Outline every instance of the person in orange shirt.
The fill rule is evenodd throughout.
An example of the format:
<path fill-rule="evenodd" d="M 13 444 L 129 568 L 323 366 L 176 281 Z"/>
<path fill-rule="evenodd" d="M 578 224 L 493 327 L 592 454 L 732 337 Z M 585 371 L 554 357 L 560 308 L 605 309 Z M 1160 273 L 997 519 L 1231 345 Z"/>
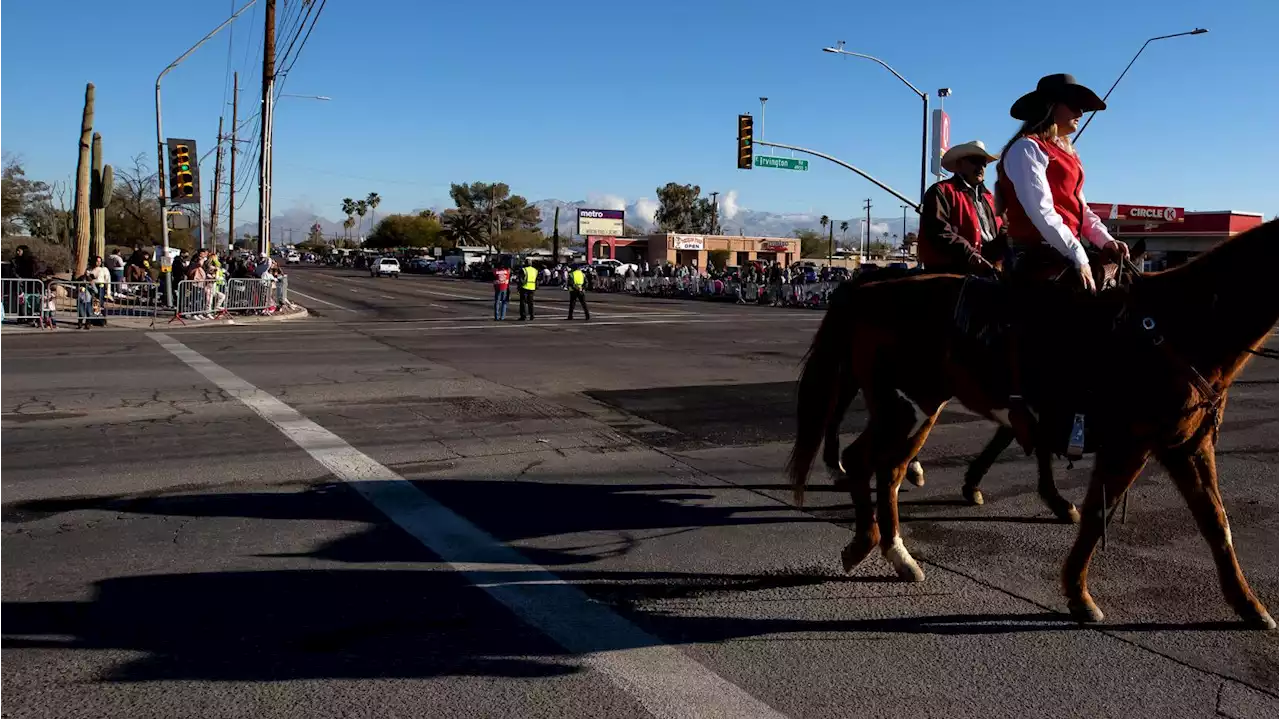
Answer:
<path fill-rule="evenodd" d="M 504 266 L 499 266 L 494 271 L 494 321 L 504 321 L 509 298 L 509 286 L 511 275 L 511 268 Z"/>

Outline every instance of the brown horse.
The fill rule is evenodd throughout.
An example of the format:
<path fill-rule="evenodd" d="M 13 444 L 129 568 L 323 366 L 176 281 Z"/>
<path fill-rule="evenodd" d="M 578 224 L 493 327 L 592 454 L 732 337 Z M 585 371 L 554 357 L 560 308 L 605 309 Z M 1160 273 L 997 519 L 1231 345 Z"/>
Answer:
<path fill-rule="evenodd" d="M 1078 537 L 1063 567 L 1062 583 L 1072 613 L 1085 621 L 1103 618 L 1086 589 L 1087 568 L 1107 517 L 1152 455 L 1163 465 L 1186 500 L 1213 553 L 1225 598 L 1242 618 L 1261 627 L 1276 625 L 1251 591 L 1239 568 L 1218 489 L 1213 449 L 1229 385 L 1277 324 L 1277 307 L 1268 299 L 1277 288 L 1280 235 L 1274 220 L 1228 240 L 1182 267 L 1141 277 L 1133 285 L 1086 297 L 1050 288 L 1018 299 L 1018 306 L 1034 314 L 1034 321 L 1019 320 L 1016 331 L 1024 368 L 1023 393 L 1037 418 L 1037 440 L 1056 453 L 1064 453 L 1074 414 L 1086 414 L 1086 450 L 1097 454 Z M 800 504 L 808 471 L 830 425 L 845 382 L 864 392 L 869 417 L 865 431 L 841 454 L 855 508 L 855 535 L 841 554 L 847 572 L 858 564 L 878 545 L 901 577 L 918 581 L 924 576 L 898 535 L 897 492 L 908 464 L 922 446 L 943 405 L 953 397 L 973 411 L 1007 426 L 1009 356 L 1000 346 L 956 329 L 957 308 L 967 301 L 965 293 L 998 295 L 1004 288 L 982 286 L 954 275 L 904 278 L 838 290 L 816 336 L 798 386 L 798 432 L 788 468 Z M 1128 370 L 1122 384 L 1103 367 L 1145 369 L 1137 376 Z M 879 512 L 871 505 L 870 474 L 877 474 Z M 854 312 L 855 292 L 857 303 L 894 311 Z"/>
<path fill-rule="evenodd" d="M 982 451 L 969 465 L 965 474 L 962 495 L 969 504 L 976 506 L 984 505 L 985 500 L 979 485 L 999 457 L 1016 439 L 1011 427 L 1000 423 L 995 434 Z M 843 418 L 859 391 L 854 382 L 844 382 L 841 387 L 832 418 L 828 424 L 823 445 L 823 461 L 835 484 L 840 485 L 845 479 L 840 457 L 839 433 Z M 1054 482 L 1052 461 L 1054 456 L 1046 444 L 1036 448 L 1038 474 L 1038 492 L 1048 508 L 1062 521 L 1072 523 L 1079 522 L 1079 514 L 1075 506 L 1061 495 Z M 1123 267 L 1101 261 L 1096 253 L 1091 253 L 1097 286 L 1104 289 L 1128 285 L 1137 276 L 1137 272 L 1125 272 Z M 851 282 L 854 286 L 910 276 L 904 272 L 886 269 L 860 276 Z M 907 465 L 905 478 L 916 486 L 924 486 L 924 469 L 916 456 Z M 1146 250 L 1145 239 L 1141 239 L 1131 247 L 1131 267 L 1140 266 Z"/>

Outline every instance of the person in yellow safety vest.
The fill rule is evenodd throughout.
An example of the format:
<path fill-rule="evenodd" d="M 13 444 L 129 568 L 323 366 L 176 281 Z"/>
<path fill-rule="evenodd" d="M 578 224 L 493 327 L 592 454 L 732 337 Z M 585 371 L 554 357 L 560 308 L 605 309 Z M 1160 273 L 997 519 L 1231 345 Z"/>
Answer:
<path fill-rule="evenodd" d="M 537 287 L 538 271 L 530 264 L 526 264 L 521 270 L 521 280 L 519 288 L 520 314 L 520 320 L 534 320 L 534 293 Z"/>
<path fill-rule="evenodd" d="M 580 302 L 582 306 L 585 321 L 590 321 L 590 312 L 585 297 L 585 274 L 581 268 L 574 268 L 570 274 L 570 280 L 569 284 L 570 294 L 570 298 L 568 320 L 572 320 L 576 303 Z"/>

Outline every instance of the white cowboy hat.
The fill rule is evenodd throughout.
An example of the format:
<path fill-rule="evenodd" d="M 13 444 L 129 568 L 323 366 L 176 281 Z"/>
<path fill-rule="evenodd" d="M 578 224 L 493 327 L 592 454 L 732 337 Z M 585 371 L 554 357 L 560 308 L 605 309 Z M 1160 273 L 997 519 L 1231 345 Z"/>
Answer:
<path fill-rule="evenodd" d="M 941 160 L 941 167 L 947 171 L 954 173 L 956 169 L 955 165 L 962 159 L 969 157 L 980 156 L 985 158 L 988 163 L 999 159 L 987 153 L 984 143 L 980 140 L 975 140 L 951 147 L 943 156 Z"/>

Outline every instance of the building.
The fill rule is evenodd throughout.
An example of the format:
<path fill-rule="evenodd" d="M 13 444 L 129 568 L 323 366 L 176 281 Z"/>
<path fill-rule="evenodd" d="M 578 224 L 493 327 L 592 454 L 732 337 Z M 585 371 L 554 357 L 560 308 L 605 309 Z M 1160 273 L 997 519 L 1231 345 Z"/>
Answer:
<path fill-rule="evenodd" d="M 1218 211 L 1186 211 L 1182 208 L 1157 206 L 1090 203 L 1090 207 L 1106 224 L 1112 236 L 1132 246 L 1140 239 L 1146 241 L 1146 269 L 1157 270 L 1178 266 L 1226 239 L 1263 223 L 1263 216 L 1259 213 L 1226 210 Z"/>
<path fill-rule="evenodd" d="M 666 233 L 637 238 L 624 238 L 593 236 L 587 237 L 587 257 L 608 258 L 638 264 L 648 261 L 652 266 L 667 263 L 682 265 L 692 264 L 701 269 L 706 270 L 710 251 L 728 251 L 727 265 L 741 267 L 752 261 L 772 262 L 777 261 L 786 266 L 800 259 L 800 241 L 796 238 L 757 237 Z"/>

